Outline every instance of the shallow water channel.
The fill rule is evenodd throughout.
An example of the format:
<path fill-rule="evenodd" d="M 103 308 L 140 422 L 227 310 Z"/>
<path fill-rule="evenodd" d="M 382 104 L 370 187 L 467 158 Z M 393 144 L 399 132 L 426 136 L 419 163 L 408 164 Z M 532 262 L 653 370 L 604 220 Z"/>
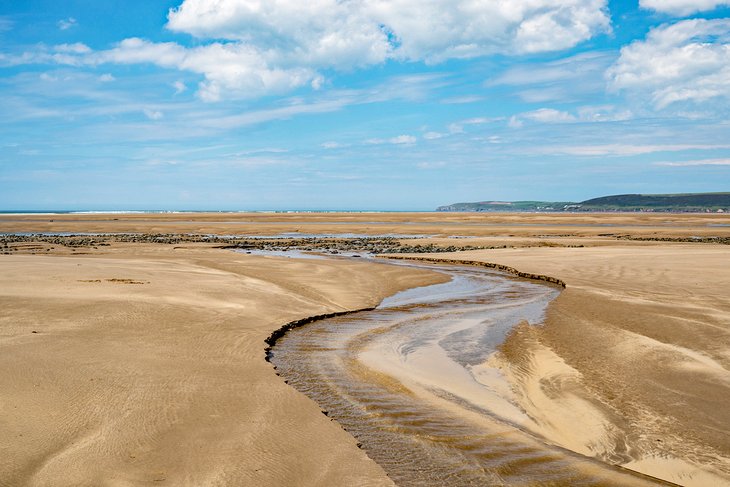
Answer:
<path fill-rule="evenodd" d="M 378 463 L 398 485 L 654 485 L 648 479 L 548 444 L 520 427 L 530 419 L 510 399 L 510 388 L 497 369 L 488 366 L 487 361 L 514 326 L 525 320 L 539 327 L 547 304 L 560 293 L 557 287 L 482 268 L 440 266 L 436 268 L 451 275 L 451 282 L 407 290 L 385 300 L 377 309 L 317 321 L 287 332 L 273 347 L 271 359 L 282 377 L 313 400 L 360 442 L 367 454 Z M 419 264 L 413 266 L 434 269 L 433 265 Z"/>

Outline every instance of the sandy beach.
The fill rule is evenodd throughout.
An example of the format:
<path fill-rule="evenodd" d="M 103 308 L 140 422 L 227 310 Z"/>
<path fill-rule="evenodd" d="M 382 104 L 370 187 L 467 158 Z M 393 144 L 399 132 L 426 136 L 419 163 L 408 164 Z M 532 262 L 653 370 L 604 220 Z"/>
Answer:
<path fill-rule="evenodd" d="M 730 485 L 730 415 L 726 406 L 730 391 L 730 300 L 725 290 L 730 286 L 730 248 L 677 244 L 663 244 L 639 247 L 622 245 L 582 248 L 501 249 L 443 254 L 428 258 L 498 263 L 526 272 L 558 277 L 568 286 L 549 307 L 545 327 L 521 326 L 509 337 L 498 357 L 489 365 L 500 368 L 513 385 L 522 407 L 539 426 L 534 431 L 559 446 L 683 485 Z"/>
<path fill-rule="evenodd" d="M 358 448 L 355 440 L 321 412 L 317 405 L 284 383 L 264 357 L 265 337 L 287 322 L 316 314 L 370 307 L 399 290 L 444 280 L 440 274 L 349 259 L 296 259 L 248 255 L 203 244 L 114 244 L 103 247 L 71 248 L 47 244 L 0 249 L 0 432 L 0 485 L 292 485 L 390 485 L 383 470 Z M 433 235 L 426 241 L 441 245 L 505 245 L 509 248 L 430 254 L 428 258 L 490 262 L 561 279 L 568 287 L 549 305 L 545 326 L 518 326 L 489 366 L 501 368 L 521 406 L 537 426 L 533 432 L 551 443 L 683 485 L 730 484 L 730 416 L 725 405 L 730 395 L 730 270 L 730 247 L 721 244 L 657 241 L 648 239 L 730 236 L 729 218 L 722 215 L 490 215 L 430 214 L 246 215 L 216 214 L 130 215 L 2 215 L 0 232 L 111 232 L 237 234 L 268 235 L 282 232 Z"/>
<path fill-rule="evenodd" d="M 399 289 L 438 281 L 439 275 L 372 264 L 254 257 L 221 250 L 185 249 L 173 252 L 168 248 L 138 246 L 107 256 L 1 256 L 0 387 L 3 392 L 0 404 L 0 485 L 143 485 L 162 482 L 166 485 L 386 485 L 390 483 L 378 466 L 356 447 L 356 441 L 330 420 L 311 401 L 287 386 L 264 359 L 264 340 L 272 330 L 291 320 L 315 314 L 372 306 Z"/>

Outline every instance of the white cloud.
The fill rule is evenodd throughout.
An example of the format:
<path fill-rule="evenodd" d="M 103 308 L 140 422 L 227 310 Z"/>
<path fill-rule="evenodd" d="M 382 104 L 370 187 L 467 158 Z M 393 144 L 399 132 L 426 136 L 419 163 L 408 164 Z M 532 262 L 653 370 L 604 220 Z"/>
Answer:
<path fill-rule="evenodd" d="M 415 136 L 409 135 L 400 135 L 387 140 L 392 144 L 398 144 L 396 145 L 406 144 L 408 145 L 416 143 L 417 139 Z"/>
<path fill-rule="evenodd" d="M 423 161 L 425 162 L 421 162 L 417 163 L 417 167 L 420 169 L 426 170 L 435 169 L 441 168 L 446 166 L 446 163 L 442 161 Z"/>
<path fill-rule="evenodd" d="M 509 118 L 508 122 L 508 126 L 511 128 L 516 128 L 514 129 L 520 128 L 524 126 L 524 122 L 517 116 L 516 115 Z"/>
<path fill-rule="evenodd" d="M 596 93 L 605 93 L 605 71 L 615 60 L 616 56 L 612 53 L 604 52 L 587 52 L 550 62 L 530 63 L 514 66 L 503 73 L 485 82 L 484 87 L 505 86 L 511 86 L 520 87 L 516 94 L 525 101 L 529 103 L 544 103 L 554 101 L 574 100 L 579 97 L 592 98 Z"/>
<path fill-rule="evenodd" d="M 184 0 L 178 8 L 169 10 L 167 28 L 173 31 L 190 34 L 202 40 L 196 46 L 188 47 L 172 42 L 156 43 L 136 38 L 125 39 L 112 49 L 95 53 L 71 51 L 58 52 L 55 57 L 48 53 L 35 53 L 10 59 L 5 56 L 0 59 L 3 64 L 34 62 L 53 62 L 72 65 L 109 63 L 124 64 L 150 63 L 161 67 L 196 73 L 204 77 L 197 92 L 203 100 L 214 101 L 226 98 L 249 98 L 286 92 L 305 86 L 318 89 L 325 83 L 321 72 L 328 69 L 346 70 L 379 64 L 390 60 L 434 63 L 455 58 L 470 58 L 494 54 L 520 54 L 568 49 L 598 34 L 611 31 L 606 0 L 518 0 L 504 1 L 482 0 L 344 0 Z M 75 24 L 74 19 L 66 19 L 58 26 L 71 26 Z"/>
<path fill-rule="evenodd" d="M 479 102 L 484 100 L 484 97 L 475 95 L 468 95 L 464 96 L 459 96 L 442 99 L 440 103 L 447 104 L 469 104 Z"/>
<path fill-rule="evenodd" d="M 534 111 L 523 113 L 521 116 L 522 118 L 542 123 L 556 123 L 571 122 L 577 120 L 574 116 L 566 112 L 548 108 L 542 108 Z"/>
<path fill-rule="evenodd" d="M 452 123 L 448 127 L 450 134 L 459 134 L 465 132 L 465 126 L 486 124 L 487 123 L 498 120 L 493 118 L 475 117 L 476 118 L 465 119 Z"/>
<path fill-rule="evenodd" d="M 143 112 L 148 119 L 153 120 L 159 120 L 163 118 L 164 114 L 160 111 L 144 108 Z"/>
<path fill-rule="evenodd" d="M 115 81 L 116 78 L 111 74 L 109 73 L 105 73 L 98 77 L 99 81 L 104 82 L 110 82 Z"/>
<path fill-rule="evenodd" d="M 337 142 L 332 141 L 328 141 L 321 144 L 321 147 L 325 149 L 335 149 L 343 147 L 343 145 Z"/>
<path fill-rule="evenodd" d="M 114 49 L 99 52 L 88 60 L 94 63 L 115 63 L 124 64 L 151 63 L 163 67 L 195 72 L 203 75 L 205 79 L 199 86 L 199 96 L 206 101 L 217 101 L 224 97 L 237 98 L 250 98 L 273 93 L 282 93 L 318 80 L 320 76 L 312 70 L 304 68 L 283 69 L 269 66 L 267 62 L 258 51 L 244 44 L 236 43 L 214 43 L 197 47 L 187 48 L 175 43 L 154 43 L 138 38 L 130 38 L 120 42 Z"/>
<path fill-rule="evenodd" d="M 360 2 L 341 2 L 334 0 L 316 0 L 305 2 L 294 0 L 186 0 L 176 9 L 170 10 L 168 26 L 170 30 L 191 34 L 200 38 L 226 39 L 244 44 L 276 64 L 352 67 L 382 62 L 387 57 L 391 47 L 386 34 L 376 22 L 363 18 Z"/>
<path fill-rule="evenodd" d="M 639 4 L 641 8 L 653 10 L 659 12 L 677 16 L 684 16 L 703 11 L 712 10 L 720 6 L 726 6 L 730 5 L 730 1 L 726 0 L 640 0 Z"/>
<path fill-rule="evenodd" d="M 653 28 L 644 41 L 636 41 L 622 49 L 619 59 L 607 72 L 608 85 L 615 90 L 628 90 L 643 95 L 647 94 L 655 107 L 660 109 L 677 102 L 700 102 L 719 97 L 730 98 L 730 19 L 693 19 Z"/>
<path fill-rule="evenodd" d="M 629 120 L 633 118 L 633 113 L 627 109 L 619 109 L 612 105 L 601 105 L 599 106 L 586 106 L 578 108 L 578 117 L 581 121 L 590 122 L 615 122 Z"/>
<path fill-rule="evenodd" d="M 540 123 L 559 123 L 574 122 L 577 120 L 575 116 L 567 112 L 557 110 L 548 108 L 543 108 L 536 110 L 522 113 L 511 117 L 508 122 L 508 126 L 512 128 L 519 128 L 523 126 L 525 121 L 530 121 Z"/>
<path fill-rule="evenodd" d="M 442 133 L 431 131 L 430 132 L 426 132 L 422 137 L 426 140 L 434 140 L 439 139 L 447 135 Z"/>
<path fill-rule="evenodd" d="M 24 52 L 20 54 L 6 54 L 0 53 L 0 65 L 5 66 L 15 66 L 29 64 L 55 64 L 75 66 L 79 66 L 89 63 L 88 56 L 93 54 L 91 48 L 82 43 L 75 43 L 71 44 L 62 44 L 49 47 L 43 45 L 39 45 L 36 51 Z"/>
<path fill-rule="evenodd" d="M 203 38 L 224 38 L 256 45 L 282 59 L 296 57 L 318 65 L 346 65 L 379 63 L 390 57 L 402 59 L 435 61 L 453 58 L 466 58 L 499 52 L 539 52 L 569 48 L 599 33 L 608 31 L 610 23 L 605 0 L 513 0 L 507 3 L 481 0 L 366 0 L 362 1 L 314 0 L 307 2 L 291 0 L 186 0 L 177 9 L 170 10 L 168 28 Z"/>
<path fill-rule="evenodd" d="M 318 73 L 322 68 L 349 69 L 382 63 L 390 59 L 416 61 L 437 62 L 452 58 L 469 58 L 497 53 L 527 53 L 559 50 L 569 48 L 596 35 L 611 30 L 605 0 L 514 0 L 506 3 L 481 0 L 366 0 L 362 1 L 318 0 L 303 2 L 295 0 L 186 0 L 177 8 L 169 11 L 167 28 L 205 39 L 224 39 L 231 42 L 193 47 L 217 58 L 230 58 L 225 64 L 235 67 L 222 73 L 215 62 L 203 62 L 208 56 L 191 56 L 184 69 L 205 74 L 206 81 L 201 88 L 201 96 L 209 101 L 229 96 L 236 97 L 288 90 L 309 84 L 317 90 L 324 80 Z M 252 87 L 251 78 L 259 78 L 258 87 Z"/>
<path fill-rule="evenodd" d="M 678 167 L 684 167 L 707 166 L 730 166 L 730 159 L 705 159 L 701 160 L 695 160 L 676 162 L 657 162 L 653 164 L 657 166 Z"/>
<path fill-rule="evenodd" d="M 352 101 L 348 99 L 337 99 L 333 100 L 326 100 L 309 103 L 301 103 L 280 107 L 247 112 L 239 114 L 224 116 L 210 117 L 201 119 L 196 122 L 199 126 L 221 129 L 228 129 L 253 125 L 274 120 L 278 120 L 289 119 L 298 115 L 324 113 L 333 112 L 341 109 Z"/>
<path fill-rule="evenodd" d="M 53 50 L 60 53 L 73 54 L 86 54 L 92 52 L 90 47 L 82 43 L 75 43 L 71 44 L 62 44 L 54 46 Z"/>
<path fill-rule="evenodd" d="M 604 71 L 610 62 L 610 54 L 598 52 L 587 52 L 554 61 L 539 64 L 519 65 L 506 71 L 495 78 L 485 82 L 486 86 L 506 85 L 515 86 L 531 85 L 579 79 L 584 79 L 588 76 Z"/>
<path fill-rule="evenodd" d="M 187 85 L 186 87 L 185 83 L 180 80 L 176 80 L 172 85 L 172 86 L 175 90 L 174 95 L 178 95 L 186 91 L 187 89 Z"/>
<path fill-rule="evenodd" d="M 77 22 L 75 18 L 71 17 L 68 17 L 70 18 L 59 20 L 57 23 L 58 28 L 61 30 L 67 30 L 77 25 Z"/>
<path fill-rule="evenodd" d="M 595 145 L 557 146 L 537 148 L 537 153 L 544 154 L 563 155 L 586 156 L 631 156 L 661 152 L 675 152 L 689 150 L 705 150 L 726 149 L 730 148 L 730 145 L 724 145 L 682 144 L 599 144 Z"/>
<path fill-rule="evenodd" d="M 400 135 L 388 139 L 376 138 L 367 139 L 364 143 L 371 145 L 391 144 L 398 145 L 411 145 L 417 143 L 417 137 L 410 135 Z"/>

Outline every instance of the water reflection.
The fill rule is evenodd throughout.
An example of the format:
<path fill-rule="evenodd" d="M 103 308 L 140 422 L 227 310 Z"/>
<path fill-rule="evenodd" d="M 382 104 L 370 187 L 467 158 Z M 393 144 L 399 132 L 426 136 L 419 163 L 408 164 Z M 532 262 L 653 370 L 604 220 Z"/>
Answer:
<path fill-rule="evenodd" d="M 377 310 L 322 320 L 288 332 L 272 349 L 272 362 L 293 387 L 310 396 L 361 443 L 369 456 L 382 466 L 397 485 L 655 485 L 648 479 L 550 445 L 529 434 L 529 417 L 510 399 L 511 390 L 498 371 L 484 365 L 514 325 L 526 320 L 533 324 L 541 323 L 546 305 L 559 294 L 558 288 L 516 278 L 491 270 L 452 267 L 444 268 L 452 277 L 452 282 L 405 291 L 385 300 Z"/>

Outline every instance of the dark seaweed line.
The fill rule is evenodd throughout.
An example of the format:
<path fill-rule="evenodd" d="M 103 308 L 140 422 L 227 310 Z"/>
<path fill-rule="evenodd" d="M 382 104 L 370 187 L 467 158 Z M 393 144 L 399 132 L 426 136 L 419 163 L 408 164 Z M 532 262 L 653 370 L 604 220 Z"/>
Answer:
<path fill-rule="evenodd" d="M 523 272 L 511 267 L 500 264 L 485 262 L 453 259 L 445 260 L 435 258 L 403 256 L 381 256 L 384 258 L 420 261 L 458 265 L 467 265 L 498 269 L 520 277 L 552 283 L 566 288 L 565 282 L 555 277 Z M 279 377 L 276 365 L 271 362 L 272 355 L 271 351 L 278 340 L 291 330 L 312 323 L 326 319 L 368 311 L 374 311 L 377 307 L 369 307 L 360 309 L 335 312 L 310 316 L 302 319 L 291 321 L 276 329 L 264 340 L 267 345 L 265 349 L 265 360 L 271 364 Z M 618 465 L 605 463 L 607 466 L 672 487 L 681 487 L 680 485 Z M 329 416 L 328 411 L 321 409 L 324 415 Z M 363 448 L 359 440 L 356 444 L 358 448 Z M 283 381 L 288 385 L 288 379 Z M 341 425 L 344 431 L 348 430 Z"/>
<path fill-rule="evenodd" d="M 435 263 L 476 266 L 496 269 L 502 271 L 524 278 L 552 283 L 566 289 L 566 283 L 562 280 L 554 277 L 538 274 L 527 273 L 505 265 L 489 262 L 453 259 L 445 259 L 425 257 L 385 255 L 379 255 L 378 257 L 390 259 L 406 260 L 423 261 Z"/>
<path fill-rule="evenodd" d="M 267 345 L 265 349 L 265 358 L 267 362 L 271 362 L 271 351 L 278 339 L 282 337 L 290 330 L 296 328 L 315 322 L 335 317 L 352 314 L 364 311 L 371 311 L 377 309 L 374 307 L 364 308 L 323 314 L 310 316 L 302 319 L 289 322 L 277 329 L 276 329 L 264 340 Z"/>

